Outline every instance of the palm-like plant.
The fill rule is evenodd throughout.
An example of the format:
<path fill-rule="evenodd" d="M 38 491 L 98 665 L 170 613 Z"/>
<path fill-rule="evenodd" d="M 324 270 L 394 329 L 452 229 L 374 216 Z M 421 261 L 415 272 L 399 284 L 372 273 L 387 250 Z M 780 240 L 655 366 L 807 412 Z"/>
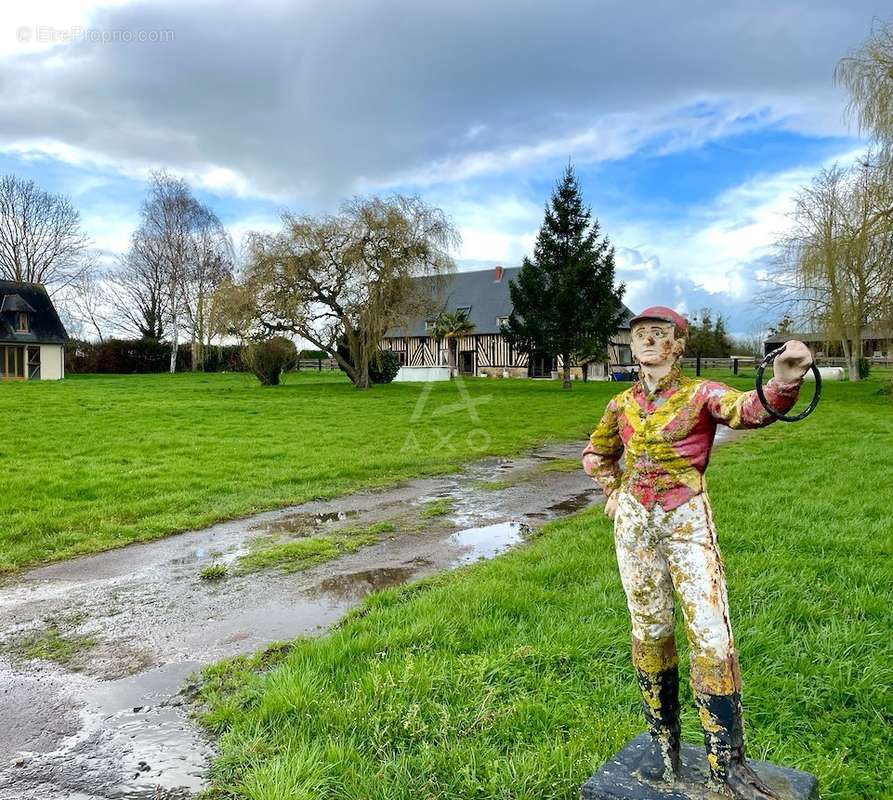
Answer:
<path fill-rule="evenodd" d="M 463 336 L 471 332 L 476 325 L 467 318 L 467 312 L 462 311 L 452 312 L 443 311 L 439 314 L 435 321 L 433 332 L 436 339 L 441 340 L 446 339 L 448 346 L 448 364 L 452 375 L 456 359 L 454 359 L 453 348 L 459 337 Z"/>

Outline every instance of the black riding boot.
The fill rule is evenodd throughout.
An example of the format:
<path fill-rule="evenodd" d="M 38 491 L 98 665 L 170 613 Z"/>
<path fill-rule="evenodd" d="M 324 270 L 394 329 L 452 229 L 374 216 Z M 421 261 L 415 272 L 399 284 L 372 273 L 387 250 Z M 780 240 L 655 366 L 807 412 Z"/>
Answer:
<path fill-rule="evenodd" d="M 658 672 L 650 673 L 637 668 L 636 673 L 643 698 L 643 707 L 651 738 L 651 748 L 643 756 L 637 769 L 640 775 L 649 780 L 672 783 L 679 774 L 680 764 L 680 732 L 679 675 L 677 665 Z"/>
<path fill-rule="evenodd" d="M 738 692 L 728 695 L 710 695 L 696 692 L 695 697 L 699 710 L 699 716 L 703 728 L 709 766 L 711 787 L 738 800 L 778 800 L 778 796 L 766 786 L 746 762 L 744 742 L 741 700 Z"/>

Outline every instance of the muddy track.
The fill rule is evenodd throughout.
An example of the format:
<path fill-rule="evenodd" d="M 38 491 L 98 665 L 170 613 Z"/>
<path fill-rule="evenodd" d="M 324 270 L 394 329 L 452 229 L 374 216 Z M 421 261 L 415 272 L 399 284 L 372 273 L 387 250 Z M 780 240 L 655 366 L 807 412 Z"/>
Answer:
<path fill-rule="evenodd" d="M 271 642 L 325 631 L 369 592 L 495 555 L 524 540 L 527 531 L 604 499 L 573 461 L 579 458 L 581 442 L 545 447 L 517 459 L 486 459 L 454 475 L 407 482 L 383 491 L 360 492 L 331 501 L 315 502 L 31 570 L 0 587 L 0 800 L 79 800 L 187 798 L 203 787 L 212 745 L 188 718 L 180 690 L 191 673 L 222 658 L 259 649 Z M 212 564 L 238 565 L 240 558 L 271 541 L 330 535 L 341 528 L 376 525 L 389 531 L 375 543 L 306 570 L 290 574 L 276 569 L 244 574 L 232 569 L 221 581 L 202 581 L 199 570 Z M 446 512 L 431 515 L 432 503 Z"/>

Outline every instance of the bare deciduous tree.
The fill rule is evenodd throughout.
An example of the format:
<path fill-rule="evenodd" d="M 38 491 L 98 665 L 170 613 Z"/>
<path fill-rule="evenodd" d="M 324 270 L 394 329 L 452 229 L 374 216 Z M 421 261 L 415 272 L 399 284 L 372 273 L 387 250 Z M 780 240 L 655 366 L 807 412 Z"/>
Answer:
<path fill-rule="evenodd" d="M 224 280 L 232 277 L 234 254 L 230 237 L 216 215 L 204 206 L 200 206 L 195 215 L 190 244 L 191 253 L 182 276 L 182 293 L 183 312 L 189 328 L 192 352 L 192 369 L 197 370 L 204 364 L 207 350 L 210 345 L 214 329 L 210 319 L 212 315 L 212 297 Z"/>
<path fill-rule="evenodd" d="M 228 329 L 245 338 L 264 338 L 278 332 L 298 335 L 337 360 L 358 389 L 370 387 L 368 366 L 387 330 L 424 309 L 433 308 L 433 295 L 441 278 L 454 268 L 449 252 L 459 242 L 458 233 L 440 209 L 429 207 L 417 197 L 396 196 L 387 198 L 356 199 L 344 205 L 339 215 L 316 218 L 283 214 L 283 230 L 275 234 L 252 234 L 248 242 L 248 266 L 244 281 L 238 284 L 227 283 L 224 293 L 229 295 L 220 303 L 228 307 Z M 346 359 L 337 347 L 341 339 L 346 340 L 350 357 Z M 426 286 L 413 279 L 429 275 L 432 279 Z"/>
<path fill-rule="evenodd" d="M 105 277 L 95 260 L 91 259 L 88 264 L 88 268 L 61 290 L 60 306 L 84 334 L 94 334 L 100 341 L 104 341 L 109 329 L 115 327 L 114 320 L 109 318 L 110 303 L 105 284 Z"/>
<path fill-rule="evenodd" d="M 133 236 L 131 250 L 116 279 L 118 305 L 125 317 L 145 335 L 166 332 L 171 343 L 170 371 L 175 372 L 181 331 L 190 334 L 194 370 L 201 366 L 211 333 L 208 318 L 211 297 L 224 278 L 231 274 L 233 257 L 229 237 L 216 215 L 193 196 L 187 182 L 162 171 L 151 172 L 149 192 L 142 208 L 140 225 Z M 136 301 L 129 312 L 123 308 L 129 301 Z"/>
<path fill-rule="evenodd" d="M 200 207 L 185 181 L 174 177 L 163 171 L 153 171 L 150 176 L 149 194 L 143 205 L 141 225 L 134 235 L 134 243 L 150 258 L 156 259 L 164 279 L 168 317 L 168 331 L 171 343 L 170 372 L 174 373 L 176 369 L 181 321 L 180 316 L 183 304 L 183 289 L 191 246 L 191 236 Z"/>
<path fill-rule="evenodd" d="M 164 334 L 165 324 L 169 316 L 167 303 L 168 293 L 165 271 L 158 248 L 153 246 L 153 242 L 144 236 L 135 235 L 130 250 L 119 259 L 117 267 L 106 276 L 106 284 L 109 303 L 116 315 L 121 328 L 144 339 L 160 340 Z"/>
<path fill-rule="evenodd" d="M 51 291 L 57 290 L 77 279 L 90 266 L 84 261 L 88 240 L 81 230 L 79 213 L 65 196 L 52 194 L 42 190 L 32 181 L 20 179 L 14 175 L 6 175 L 0 181 L 0 277 L 8 280 L 44 284 Z"/>

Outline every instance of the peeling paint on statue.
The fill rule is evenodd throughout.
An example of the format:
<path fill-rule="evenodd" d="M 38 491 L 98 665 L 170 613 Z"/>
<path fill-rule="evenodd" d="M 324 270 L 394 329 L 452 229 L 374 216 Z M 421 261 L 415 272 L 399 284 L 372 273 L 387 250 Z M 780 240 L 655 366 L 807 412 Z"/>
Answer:
<path fill-rule="evenodd" d="M 759 428 L 775 420 L 761 405 L 755 391 L 741 392 L 718 382 L 685 378 L 679 365 L 687 329 L 685 319 L 669 308 L 651 307 L 632 320 L 632 351 L 642 370 L 640 380 L 609 403 L 582 456 L 584 469 L 602 486 L 608 499 L 605 512 L 615 521 L 615 550 L 632 622 L 632 656 L 653 746 L 638 768 L 643 778 L 672 783 L 679 770 L 680 739 L 677 654 L 674 633 L 674 597 L 679 596 L 690 653 L 690 675 L 706 745 L 712 787 L 736 799 L 759 800 L 776 797 L 747 766 L 744 751 L 739 662 L 730 626 L 725 576 L 704 477 L 718 423 L 734 428 Z M 804 374 L 812 359 L 807 346 L 793 340 L 775 360 L 775 377 L 765 387 L 766 400 L 782 413 L 794 406 Z"/>

